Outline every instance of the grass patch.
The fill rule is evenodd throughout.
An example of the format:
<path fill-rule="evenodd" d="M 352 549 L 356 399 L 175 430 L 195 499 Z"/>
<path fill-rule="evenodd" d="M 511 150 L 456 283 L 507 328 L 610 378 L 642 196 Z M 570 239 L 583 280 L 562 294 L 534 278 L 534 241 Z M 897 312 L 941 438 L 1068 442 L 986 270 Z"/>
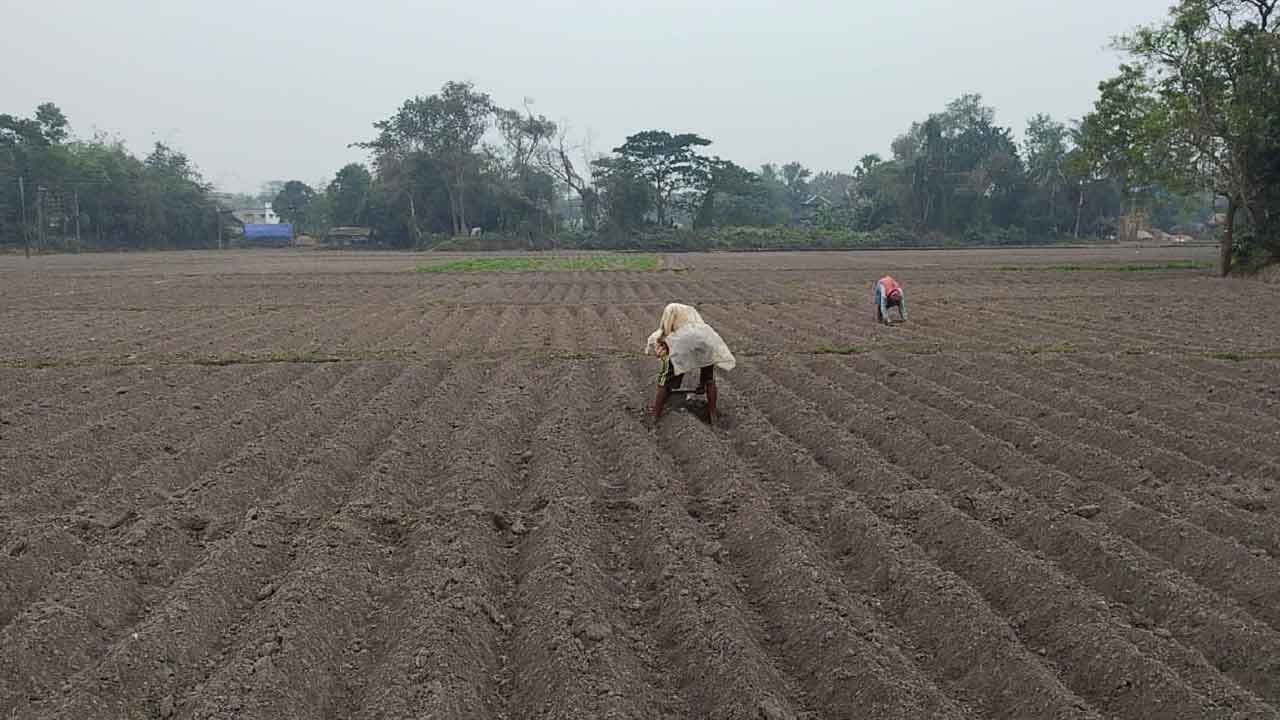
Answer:
<path fill-rule="evenodd" d="M 1211 359 L 1233 362 L 1241 362 L 1249 359 L 1243 354 L 1235 352 L 1224 351 L 1222 352 L 1213 352 L 1208 355 Z"/>
<path fill-rule="evenodd" d="M 416 269 L 418 272 L 439 273 L 476 272 L 524 272 L 533 271 L 538 269 L 537 261 L 533 259 L 510 257 L 500 257 L 498 258 L 474 258 L 418 265 Z"/>
<path fill-rule="evenodd" d="M 824 345 L 814 349 L 814 354 L 821 355 L 851 355 L 860 354 L 866 352 L 864 348 L 854 345 L 842 345 L 838 346 L 828 345 Z"/>
<path fill-rule="evenodd" d="M 1153 263 L 1097 264 L 1064 264 L 1044 266 L 1021 266 L 1003 265 L 994 267 L 996 271 L 1009 272 L 1154 272 L 1186 270 L 1206 270 L 1215 267 L 1212 263 L 1202 261 L 1182 260 Z"/>
<path fill-rule="evenodd" d="M 584 272 L 617 271 L 644 272 L 657 270 L 659 266 L 658 257 L 650 255 L 612 254 L 569 257 L 531 257 L 527 256 L 472 258 L 421 264 L 416 267 L 417 272 L 438 273 L 534 272 Z"/>

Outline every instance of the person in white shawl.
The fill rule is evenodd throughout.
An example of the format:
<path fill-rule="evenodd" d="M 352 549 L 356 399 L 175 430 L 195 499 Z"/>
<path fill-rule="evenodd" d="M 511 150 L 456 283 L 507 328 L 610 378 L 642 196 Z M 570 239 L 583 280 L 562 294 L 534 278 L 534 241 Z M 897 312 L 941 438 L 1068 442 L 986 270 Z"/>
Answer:
<path fill-rule="evenodd" d="M 736 365 L 736 360 L 727 346 L 714 329 L 705 322 L 694 307 L 672 302 L 664 308 L 659 328 L 651 334 L 646 345 L 646 354 L 656 354 L 664 362 L 658 380 L 658 387 L 652 411 L 655 419 L 662 417 L 670 393 L 681 386 L 685 373 L 698 368 L 700 374 L 697 392 L 706 394 L 709 422 L 714 425 L 718 419 L 718 395 L 715 379 L 715 369 L 732 370 Z"/>

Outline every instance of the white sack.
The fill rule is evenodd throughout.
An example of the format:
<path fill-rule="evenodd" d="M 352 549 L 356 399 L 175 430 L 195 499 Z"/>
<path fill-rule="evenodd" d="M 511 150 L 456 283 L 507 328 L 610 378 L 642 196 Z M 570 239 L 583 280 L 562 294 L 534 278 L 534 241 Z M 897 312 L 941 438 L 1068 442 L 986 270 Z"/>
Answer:
<path fill-rule="evenodd" d="M 736 365 L 736 360 L 725 343 L 712 327 L 704 323 L 699 322 L 685 325 L 667 336 L 665 341 L 670 351 L 670 356 L 673 369 L 676 374 L 683 374 L 710 365 L 726 371 L 732 370 Z"/>

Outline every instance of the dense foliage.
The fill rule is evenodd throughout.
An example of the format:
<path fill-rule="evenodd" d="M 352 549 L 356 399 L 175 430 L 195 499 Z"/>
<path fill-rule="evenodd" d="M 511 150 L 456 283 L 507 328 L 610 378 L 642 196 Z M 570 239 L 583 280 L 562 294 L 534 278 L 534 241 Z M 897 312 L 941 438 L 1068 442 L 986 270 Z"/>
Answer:
<path fill-rule="evenodd" d="M 71 138 L 68 120 L 54 104 L 43 104 L 28 118 L 0 114 L 0 246 L 25 247 L 33 251 L 75 250 L 84 247 L 109 248 L 198 248 L 218 245 L 218 216 L 208 186 L 185 155 L 159 142 L 143 160 L 131 155 L 120 142 L 101 137 L 81 141 Z"/>
<path fill-rule="evenodd" d="M 384 244 L 406 247 L 433 245 L 477 227 L 504 239 L 470 241 L 469 246 L 690 247 L 738 247 L 742 242 L 721 240 L 765 237 L 756 231 L 710 232 L 727 228 L 789 228 L 772 246 L 830 246 L 858 246 L 911 238 L 910 243 L 1022 243 L 1104 235 L 1113 232 L 1122 209 L 1122 181 L 1082 160 L 1081 129 L 1041 116 L 1031 119 L 1021 146 L 1010 129 L 995 124 L 995 112 L 976 95 L 964 95 L 937 113 L 912 125 L 892 145 L 893 157 L 866 156 L 849 172 L 814 172 L 795 161 L 751 171 L 707 152 L 712 141 L 695 133 L 647 130 L 631 135 L 608 155 L 576 157 L 556 124 L 528 110 L 502 109 L 469 84 L 447 83 L 438 94 L 410 99 L 391 117 L 374 125 L 378 136 L 359 145 L 371 151 L 373 173 L 346 204 L 369 209 L 361 218 Z M 1206 202 L 1188 214 L 1186 196 L 1169 195 L 1152 206 L 1179 205 L 1179 211 L 1157 213 L 1166 227 L 1190 230 L 1209 213 Z M 351 183 L 334 181 L 336 186 L 351 194 Z"/>
<path fill-rule="evenodd" d="M 1220 269 L 1227 274 L 1235 256 L 1266 263 L 1280 258 L 1280 20 L 1276 16 L 1280 0 L 1178 0 L 1163 23 L 1142 28 L 1119 43 L 1131 58 L 1117 77 L 1103 83 L 1095 110 L 1085 121 L 1095 134 L 1089 146 L 1094 164 L 1123 179 L 1127 188 L 1160 187 L 1186 193 L 1209 192 L 1219 198 L 1223 207 Z"/>

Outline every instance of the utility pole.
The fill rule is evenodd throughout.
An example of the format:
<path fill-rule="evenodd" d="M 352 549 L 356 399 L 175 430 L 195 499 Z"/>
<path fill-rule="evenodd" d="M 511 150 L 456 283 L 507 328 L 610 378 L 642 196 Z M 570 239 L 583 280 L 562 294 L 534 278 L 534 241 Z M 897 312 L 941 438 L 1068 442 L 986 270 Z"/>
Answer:
<path fill-rule="evenodd" d="M 30 258 L 30 246 L 29 229 L 27 225 L 27 221 L 25 199 L 25 186 L 23 177 L 19 174 L 18 182 L 21 210 L 21 223 L 23 235 L 24 249 L 24 256 Z"/>
<path fill-rule="evenodd" d="M 47 188 L 37 185 L 36 209 L 37 223 L 37 230 L 36 243 L 38 251 L 45 248 L 45 235 L 46 229 L 44 215 L 44 202 Z"/>

